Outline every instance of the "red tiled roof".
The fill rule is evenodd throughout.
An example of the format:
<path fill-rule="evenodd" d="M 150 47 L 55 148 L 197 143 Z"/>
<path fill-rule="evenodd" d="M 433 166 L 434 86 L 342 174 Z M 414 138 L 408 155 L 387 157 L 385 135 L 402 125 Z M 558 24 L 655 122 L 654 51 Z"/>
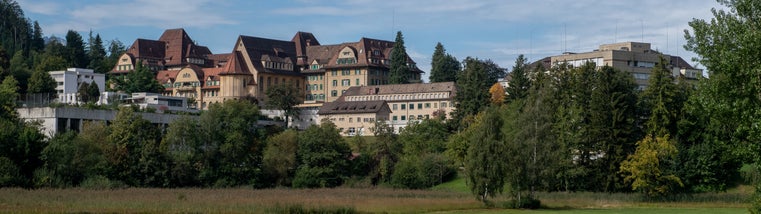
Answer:
<path fill-rule="evenodd" d="M 295 43 L 297 60 L 296 64 L 302 66 L 310 64 L 309 60 L 305 60 L 307 57 L 307 47 L 314 46 L 319 46 L 320 44 L 319 42 L 313 34 L 308 32 L 297 32 L 294 36 L 291 41 Z"/>
<path fill-rule="evenodd" d="M 174 82 L 179 72 L 179 70 L 162 70 L 157 72 L 156 78 L 160 84 L 163 84 L 167 82 L 167 80 Z"/>
<path fill-rule="evenodd" d="M 222 69 L 219 74 L 220 75 L 240 75 L 242 74 L 247 75 L 251 75 L 251 73 L 248 68 L 248 67 L 242 64 L 243 63 L 245 62 L 243 58 L 242 53 L 238 51 L 235 51 L 235 52 L 231 54 L 226 64 Z M 253 62 L 259 62 L 257 61 L 259 60 L 255 61 Z"/>
<path fill-rule="evenodd" d="M 205 55 L 212 54 L 207 47 L 201 46 L 197 46 L 184 30 L 185 29 L 180 28 L 176 29 L 170 29 L 165 31 L 158 40 L 166 43 L 166 52 L 164 58 L 167 66 L 182 65 L 187 63 L 187 58 L 189 57 L 203 59 Z"/>

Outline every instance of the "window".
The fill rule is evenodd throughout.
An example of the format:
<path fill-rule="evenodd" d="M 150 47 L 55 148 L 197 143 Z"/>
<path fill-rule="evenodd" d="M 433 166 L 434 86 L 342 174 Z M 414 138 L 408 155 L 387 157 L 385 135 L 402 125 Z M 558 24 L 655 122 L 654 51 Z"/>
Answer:
<path fill-rule="evenodd" d="M 356 84 L 355 85 L 359 86 L 360 84 L 360 79 L 356 79 Z"/>
<path fill-rule="evenodd" d="M 319 84 L 319 90 L 323 90 L 323 84 Z"/>
<path fill-rule="evenodd" d="M 332 84 L 333 86 L 337 86 L 337 80 L 333 80 Z"/>
<path fill-rule="evenodd" d="M 350 80 L 348 79 L 344 79 L 343 78 L 342 83 L 341 85 L 344 86 L 350 86 Z"/>
<path fill-rule="evenodd" d="M 346 119 L 344 118 L 339 118 L 339 121 L 344 121 Z"/>
<path fill-rule="evenodd" d="M 337 71 L 331 71 L 331 75 L 334 76 L 338 75 L 337 74 Z"/>
<path fill-rule="evenodd" d="M 397 121 L 398 117 L 397 119 L 397 116 L 393 116 L 392 119 L 393 121 Z"/>
<path fill-rule="evenodd" d="M 423 118 L 423 116 L 422 115 L 418 115 L 417 119 L 420 120 L 424 119 Z"/>
<path fill-rule="evenodd" d="M 441 102 L 441 108 L 447 108 L 447 102 Z"/>
<path fill-rule="evenodd" d="M 434 108 L 438 108 L 438 103 L 433 103 L 434 107 Z"/>
<path fill-rule="evenodd" d="M 414 106 L 414 104 L 409 104 L 409 109 L 411 110 L 415 109 Z"/>
<path fill-rule="evenodd" d="M 342 75 L 345 76 L 351 75 L 351 74 L 350 70 L 342 70 Z"/>
<path fill-rule="evenodd" d="M 406 108 L 406 104 L 401 104 L 401 110 L 405 110 Z"/>
<path fill-rule="evenodd" d="M 406 120 L 406 116 L 404 115 L 402 115 L 401 118 L 402 122 L 404 120 Z"/>
<path fill-rule="evenodd" d="M 393 106 L 392 104 L 393 108 L 392 106 L 393 110 L 397 110 L 397 104 L 393 104 Z"/>
<path fill-rule="evenodd" d="M 351 123 L 353 122 L 353 118 L 350 117 L 348 122 Z M 358 121 L 359 123 L 359 120 Z M 351 132 L 351 129 L 350 130 Z"/>
<path fill-rule="evenodd" d="M 357 69 L 355 71 L 355 75 L 361 75 L 361 70 Z"/>
<path fill-rule="evenodd" d="M 418 109 L 423 109 L 423 103 L 418 103 L 417 105 Z"/>
<path fill-rule="evenodd" d="M 331 92 L 331 96 L 334 97 L 338 96 L 337 93 L 337 91 L 336 90 L 332 90 Z"/>
<path fill-rule="evenodd" d="M 425 103 L 425 108 L 431 108 L 431 104 L 429 103 Z"/>

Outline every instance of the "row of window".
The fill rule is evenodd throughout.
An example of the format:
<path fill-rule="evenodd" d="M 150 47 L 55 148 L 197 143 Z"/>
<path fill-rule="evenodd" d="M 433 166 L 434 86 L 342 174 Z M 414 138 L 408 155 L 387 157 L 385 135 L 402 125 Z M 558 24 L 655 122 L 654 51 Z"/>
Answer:
<path fill-rule="evenodd" d="M 392 110 L 397 110 L 399 106 L 401 110 L 405 110 L 408 106 L 410 110 L 414 110 L 415 108 L 415 103 L 410 103 L 408 104 L 392 104 Z M 428 103 L 417 103 L 417 108 L 420 109 L 426 108 L 427 109 L 431 108 L 433 105 L 433 108 L 438 108 L 439 103 L 433 102 L 435 103 L 426 102 Z M 447 102 L 441 102 L 441 108 L 446 108 L 447 106 Z"/>
<path fill-rule="evenodd" d="M 417 115 L 417 120 L 429 119 L 431 117 L 428 115 Z M 403 121 L 408 119 L 406 115 L 401 115 L 400 118 Z M 415 120 L 415 115 L 409 115 L 409 120 Z M 399 117 L 396 116 L 392 116 L 392 120 L 395 121 L 397 121 L 399 119 Z"/>
<path fill-rule="evenodd" d="M 342 79 L 341 82 L 341 86 L 351 86 L 351 82 L 350 79 Z M 362 85 L 361 84 L 360 78 L 355 80 L 355 85 L 358 86 Z M 332 82 L 332 86 L 338 86 L 338 80 L 333 80 Z"/>
<path fill-rule="evenodd" d="M 373 123 L 375 122 L 375 118 L 368 118 L 356 117 L 356 122 L 361 123 L 359 122 L 368 123 Z M 351 123 L 355 122 L 354 117 L 349 117 L 348 120 L 349 123 Z M 337 119 L 339 120 L 337 121 L 341 122 L 346 121 L 346 118 L 342 117 Z M 337 118 L 330 118 L 331 121 L 335 121 L 336 119 Z"/>
<path fill-rule="evenodd" d="M 219 91 L 215 90 L 211 90 L 213 91 L 204 91 L 203 93 L 205 98 L 206 97 L 214 97 L 219 96 Z"/>
<path fill-rule="evenodd" d="M 331 93 L 331 97 L 338 97 L 339 95 L 337 91 L 338 90 L 332 90 Z M 346 90 L 342 90 L 341 93 L 341 94 L 345 93 Z"/>
<path fill-rule="evenodd" d="M 263 66 L 267 68 L 285 70 L 293 70 L 293 68 L 292 64 L 288 63 L 275 62 L 267 61 L 262 61 Z"/>
<path fill-rule="evenodd" d="M 307 84 L 306 86 L 306 90 L 308 91 L 319 90 L 323 90 L 323 84 L 313 84 L 311 85 Z"/>
<path fill-rule="evenodd" d="M 308 78 L 308 80 L 313 81 L 319 80 L 323 80 L 323 75 L 310 75 L 306 78 Z"/>
<path fill-rule="evenodd" d="M 341 70 L 341 75 L 346 76 L 350 75 L 352 74 L 351 70 L 347 69 L 343 69 L 345 70 Z M 361 75 L 362 73 L 363 72 L 359 69 L 355 69 L 354 71 L 354 75 Z M 331 76 L 338 76 L 338 71 L 331 71 Z"/>
<path fill-rule="evenodd" d="M 358 61 L 356 59 L 352 58 L 339 58 L 336 63 L 339 64 L 354 64 Z"/>
<path fill-rule="evenodd" d="M 320 100 L 325 100 L 325 94 L 308 94 L 306 95 L 306 99 L 307 101 Z"/>

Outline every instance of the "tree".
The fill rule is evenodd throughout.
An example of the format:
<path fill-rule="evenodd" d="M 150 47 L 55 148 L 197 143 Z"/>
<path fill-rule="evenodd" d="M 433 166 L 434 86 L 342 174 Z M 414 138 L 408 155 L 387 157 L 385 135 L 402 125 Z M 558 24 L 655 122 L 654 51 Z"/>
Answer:
<path fill-rule="evenodd" d="M 183 116 L 178 119 L 171 122 L 161 142 L 161 150 L 172 163 L 170 171 L 171 177 L 170 186 L 180 187 L 185 186 L 195 186 L 200 185 L 199 172 L 200 174 L 199 166 L 202 162 L 204 150 L 200 129 L 199 122 L 195 119 Z"/>
<path fill-rule="evenodd" d="M 299 132 L 295 130 L 290 129 L 269 138 L 263 154 L 263 163 L 265 172 L 274 179 L 274 185 L 287 187 L 291 186 L 291 182 L 295 173 L 297 166 L 297 157 L 296 157 L 299 146 Z"/>
<path fill-rule="evenodd" d="M 111 133 L 106 137 L 106 141 L 114 148 L 105 154 L 109 159 L 109 163 L 110 177 L 124 182 L 128 185 L 141 187 L 150 186 L 157 187 L 166 186 L 167 170 L 166 162 L 159 151 L 159 142 L 160 132 L 149 121 L 144 119 L 139 115 L 135 113 L 131 107 L 121 107 L 110 127 Z"/>
<path fill-rule="evenodd" d="M 94 37 L 92 36 L 92 32 L 90 32 L 88 42 L 87 55 L 90 61 L 86 67 L 92 69 L 97 73 L 106 73 L 112 68 L 105 64 L 106 51 L 101 38 L 99 34 Z"/>
<path fill-rule="evenodd" d="M 526 97 L 528 95 L 528 91 L 531 86 L 531 80 L 529 79 L 527 71 L 528 67 L 527 63 L 527 59 L 521 53 L 516 60 L 511 73 L 509 75 L 510 79 L 509 79 L 507 88 L 505 90 L 508 95 L 506 101 L 510 101 Z"/>
<path fill-rule="evenodd" d="M 16 108 L 16 102 L 19 96 L 18 91 L 19 87 L 18 86 L 18 81 L 12 76 L 6 76 L 0 86 L 0 118 L 4 118 L 9 119 L 17 117 Z"/>
<path fill-rule="evenodd" d="M 78 68 L 82 68 L 86 67 L 89 63 L 82 36 L 77 32 L 73 30 L 69 30 L 66 35 L 65 40 L 66 38 L 66 60 L 68 61 L 68 65 L 74 67 Z"/>
<path fill-rule="evenodd" d="M 408 64 L 408 58 L 405 47 L 404 43 L 404 39 L 401 31 L 398 31 L 396 37 L 395 42 L 390 54 L 390 65 L 389 84 L 405 84 L 409 82 L 409 76 L 411 72 L 410 66 Z"/>
<path fill-rule="evenodd" d="M 51 93 L 51 94 L 56 92 L 55 87 L 56 89 L 56 81 L 52 78 L 48 72 L 44 71 L 40 71 L 38 70 L 33 73 L 29 80 L 29 83 L 27 91 L 29 93 Z"/>
<path fill-rule="evenodd" d="M 459 62 L 454 56 L 447 54 L 445 49 L 439 41 L 436 46 L 432 58 L 430 76 L 430 82 L 452 82 L 456 80 L 458 72 L 462 69 Z"/>
<path fill-rule="evenodd" d="M 498 105 L 502 104 L 505 100 L 505 91 L 501 84 L 497 83 L 496 83 L 491 86 L 489 90 L 490 98 L 490 103 L 494 105 Z"/>
<path fill-rule="evenodd" d="M 163 86 L 157 81 L 153 72 L 142 64 L 142 61 L 138 61 L 134 70 L 130 72 L 126 75 L 126 79 L 113 79 L 117 81 L 117 90 L 123 91 L 129 94 L 139 92 L 147 92 L 158 93 L 164 90 Z"/>
<path fill-rule="evenodd" d="M 467 140 L 469 145 L 465 167 L 467 178 L 466 182 L 472 193 L 481 201 L 486 203 L 488 198 L 493 197 L 497 194 L 502 193 L 505 182 L 505 176 L 507 172 L 507 153 L 505 150 L 506 146 L 500 129 L 504 123 L 499 116 L 497 110 L 493 108 L 488 108 L 479 119 L 480 121 L 479 126 L 474 126 L 468 127 L 475 130 L 474 134 Z"/>
<path fill-rule="evenodd" d="M 394 171 L 394 164 L 399 161 L 404 147 L 398 139 L 398 135 L 394 134 L 394 129 L 384 121 L 381 120 L 377 120 L 371 130 L 376 138 L 374 143 L 369 145 L 370 154 L 373 159 L 370 176 L 374 184 L 390 182 Z"/>
<path fill-rule="evenodd" d="M 90 141 L 86 141 L 79 137 L 76 132 L 65 132 L 60 133 L 53 137 L 45 148 L 41 151 L 41 158 L 44 162 L 41 173 L 38 173 L 36 186 L 55 187 L 73 187 L 78 185 L 87 178 L 97 175 L 101 165 L 105 160 L 98 146 Z M 89 127 L 89 124 L 84 125 Z"/>
<path fill-rule="evenodd" d="M 1 45 L 0 48 L 0 77 L 3 77 L 9 73 L 8 71 L 10 68 L 10 62 L 11 58 L 10 57 L 6 51 Z"/>
<path fill-rule="evenodd" d="M 265 93 L 267 97 L 267 106 L 271 108 L 282 110 L 284 113 L 286 123 L 286 127 L 288 127 L 290 117 L 298 117 L 299 109 L 295 106 L 302 102 L 300 102 L 302 95 L 299 89 L 294 86 L 294 85 L 286 83 L 282 83 L 268 88 Z"/>
<path fill-rule="evenodd" d="M 33 73 L 29 66 L 28 59 L 24 55 L 23 51 L 17 51 L 11 59 L 10 64 L 9 70 L 8 74 L 12 76 L 18 81 L 20 90 L 19 89 L 19 93 L 26 93 L 28 86 L 28 82 L 30 77 Z"/>
<path fill-rule="evenodd" d="M 100 89 L 98 85 L 94 82 L 92 82 L 87 89 L 87 93 L 90 99 L 90 101 L 95 102 L 96 102 L 99 100 L 100 96 Z"/>
<path fill-rule="evenodd" d="M 458 92 L 455 97 L 456 105 L 456 109 L 454 113 L 455 119 L 460 121 L 467 116 L 476 114 L 488 106 L 490 99 L 489 89 L 497 80 L 498 76 L 493 73 L 504 72 L 504 70 L 489 60 L 480 60 L 476 58 L 471 58 L 469 57 L 464 60 L 465 67 L 458 78 L 457 84 Z"/>
<path fill-rule="evenodd" d="M 252 184 L 257 185 L 262 185 L 257 182 L 261 175 L 262 152 L 266 133 L 257 125 L 257 121 L 262 117 L 258 108 L 255 104 L 241 100 L 229 100 L 219 104 L 213 104 L 202 114 L 200 119 L 202 148 L 204 148 L 203 161 L 200 176 L 203 184 L 209 186 L 225 187 Z"/>
<path fill-rule="evenodd" d="M 335 187 L 341 185 L 348 176 L 349 158 L 351 155 L 351 151 L 349 147 L 340 135 L 339 130 L 330 121 L 324 121 L 318 126 L 311 126 L 300 135 L 297 155 L 299 163 L 293 182 L 293 187 L 302 188 Z"/>
<path fill-rule="evenodd" d="M 673 174 L 669 173 L 665 173 L 662 169 L 663 160 L 674 158 L 677 152 L 676 148 L 668 134 L 664 136 L 660 137 L 649 135 L 641 141 L 637 142 L 637 151 L 627 159 L 621 163 L 621 172 L 627 174 L 625 181 L 632 182 L 632 189 L 640 191 L 651 197 L 662 196 L 669 194 L 673 191 L 676 186 L 683 186 L 681 180 Z"/>
<path fill-rule="evenodd" d="M 43 50 L 45 45 L 45 42 L 43 38 L 43 33 L 41 28 L 38 22 L 34 20 L 33 25 L 33 34 L 31 40 L 31 44 L 30 48 L 31 50 L 39 52 Z"/>

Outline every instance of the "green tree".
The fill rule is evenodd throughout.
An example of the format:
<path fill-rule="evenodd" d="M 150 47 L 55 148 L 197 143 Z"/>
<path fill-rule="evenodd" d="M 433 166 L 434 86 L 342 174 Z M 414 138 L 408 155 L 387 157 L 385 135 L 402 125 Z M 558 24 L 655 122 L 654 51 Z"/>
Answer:
<path fill-rule="evenodd" d="M 167 170 L 166 162 L 159 150 L 159 142 L 160 132 L 149 121 L 144 119 L 130 107 L 121 107 L 110 127 L 111 133 L 106 137 L 106 141 L 110 143 L 115 149 L 106 154 L 109 158 L 110 164 L 109 168 L 111 177 L 124 182 L 131 186 L 152 186 L 157 187 L 166 186 Z"/>
<path fill-rule="evenodd" d="M 351 151 L 348 145 L 340 135 L 339 130 L 330 121 L 324 121 L 318 126 L 311 126 L 300 135 L 297 155 L 299 162 L 299 166 L 295 174 L 293 182 L 293 187 L 302 188 L 335 187 L 341 185 L 348 176 L 349 158 L 351 155 Z"/>
<path fill-rule="evenodd" d="M 17 117 L 16 108 L 17 105 L 16 102 L 19 96 L 18 91 L 19 87 L 18 86 L 18 81 L 12 76 L 6 76 L 0 86 L 0 118 L 11 119 Z"/>
<path fill-rule="evenodd" d="M 116 85 L 117 89 L 126 93 L 147 92 L 159 93 L 164 90 L 163 86 L 157 81 L 153 72 L 142 64 L 142 61 L 138 61 L 134 70 L 130 72 L 126 75 L 126 79 L 113 79 L 117 81 Z"/>
<path fill-rule="evenodd" d="M 268 88 L 265 93 L 267 97 L 267 106 L 275 109 L 282 110 L 284 113 L 286 124 L 286 128 L 290 122 L 289 117 L 298 117 L 299 113 L 299 109 L 295 106 L 302 102 L 301 101 L 302 94 L 298 88 L 291 84 L 283 83 Z"/>
<path fill-rule="evenodd" d="M 30 78 L 27 91 L 29 93 L 55 93 L 56 81 L 52 78 L 48 72 L 44 71 L 35 71 Z"/>
<path fill-rule="evenodd" d="M 19 93 L 26 93 L 28 86 L 28 82 L 30 77 L 33 73 L 29 66 L 28 59 L 24 55 L 23 51 L 17 51 L 11 59 L 9 69 L 7 74 L 13 76 L 15 80 L 17 80 L 20 88 Z"/>
<path fill-rule="evenodd" d="M 86 67 L 92 69 L 97 73 L 106 73 L 112 68 L 105 64 L 106 52 L 103 42 L 99 34 L 94 37 L 92 36 L 92 32 L 90 32 L 88 42 L 87 55 L 90 61 Z"/>
<path fill-rule="evenodd" d="M 9 73 L 10 66 L 10 62 L 11 58 L 6 51 L 1 45 L 0 48 L 0 77 L 3 77 Z"/>
<path fill-rule="evenodd" d="M 521 53 L 516 60 L 512 70 L 508 77 L 510 77 L 507 88 L 505 90 L 508 95 L 506 101 L 510 101 L 526 97 L 531 86 L 531 80 L 529 79 L 527 69 L 528 69 L 527 60 Z"/>
<path fill-rule="evenodd" d="M 203 162 L 200 176 L 203 184 L 210 186 L 217 186 L 221 187 L 251 184 L 258 185 L 257 180 L 261 174 L 262 152 L 264 145 L 265 136 L 256 122 L 262 117 L 258 108 L 255 104 L 241 100 L 229 100 L 219 104 L 213 104 L 201 116 L 199 123 L 201 127 L 200 131 L 204 150 Z"/>
<path fill-rule="evenodd" d="M 390 65 L 389 84 L 405 84 L 409 82 L 409 77 L 412 72 L 408 63 L 408 58 L 405 47 L 404 43 L 404 39 L 401 31 L 397 31 L 395 42 L 390 54 Z"/>
<path fill-rule="evenodd" d="M 200 185 L 199 172 L 200 174 L 199 166 L 202 162 L 203 154 L 203 143 L 198 120 L 184 116 L 171 122 L 161 142 L 161 150 L 172 163 L 170 171 L 171 177 L 170 186 L 196 186 Z"/>
<path fill-rule="evenodd" d="M 472 193 L 481 201 L 486 203 L 488 198 L 502 193 L 508 168 L 506 159 L 507 155 L 506 147 L 501 128 L 503 124 L 503 120 L 499 117 L 497 110 L 493 108 L 489 108 L 484 112 L 482 117 L 479 117 L 480 122 L 478 126 L 472 126 L 468 128 L 475 130 L 474 134 L 467 140 L 470 145 L 467 152 L 467 156 L 465 164 L 465 169 L 467 176 L 466 182 Z"/>
<path fill-rule="evenodd" d="M 65 47 L 67 56 L 65 55 L 69 66 L 80 68 L 84 68 L 88 66 L 89 62 L 85 48 L 84 42 L 82 36 L 77 32 L 73 30 L 69 30 L 66 35 L 65 40 L 66 38 L 66 45 Z"/>
<path fill-rule="evenodd" d="M 674 191 L 675 187 L 683 185 L 680 179 L 673 174 L 669 173 L 665 173 L 662 169 L 663 160 L 673 158 L 677 153 L 676 148 L 668 134 L 661 137 L 656 137 L 650 134 L 641 141 L 637 142 L 637 147 L 636 152 L 627 159 L 621 163 L 621 172 L 627 174 L 625 181 L 632 183 L 632 189 L 642 192 L 651 197 L 662 196 L 667 195 Z"/>
<path fill-rule="evenodd" d="M 456 80 L 458 72 L 461 70 L 461 66 L 458 60 L 453 56 L 447 54 L 445 49 L 439 41 L 436 46 L 432 58 L 430 76 L 430 82 L 452 82 Z"/>
<path fill-rule="evenodd" d="M 403 150 L 403 146 L 394 132 L 394 129 L 384 121 L 380 120 L 377 120 L 371 130 L 376 138 L 375 142 L 369 145 L 369 152 L 373 160 L 370 176 L 374 184 L 390 182 L 394 171 L 394 164 L 400 160 Z"/>
<path fill-rule="evenodd" d="M 98 168 L 105 160 L 96 144 L 81 139 L 76 132 L 64 132 L 53 137 L 45 148 L 41 151 L 41 158 L 44 162 L 42 169 L 45 173 L 43 173 L 44 176 L 36 178 L 38 186 L 53 187 L 71 187 L 79 185 L 82 181 L 88 177 L 92 177 L 98 173 Z"/>
<path fill-rule="evenodd" d="M 471 58 L 469 57 L 464 60 L 465 67 L 458 78 L 457 83 L 458 92 L 455 97 L 456 105 L 456 109 L 454 113 L 455 121 L 465 121 L 462 119 L 470 115 L 474 115 L 486 108 L 490 102 L 489 88 L 496 82 L 498 77 L 493 73 L 504 72 L 504 70 L 489 60 L 480 60 L 476 58 Z"/>
<path fill-rule="evenodd" d="M 30 49 L 33 51 L 39 52 L 43 50 L 45 45 L 45 42 L 43 38 L 43 33 L 41 28 L 38 22 L 34 20 L 33 25 L 33 32 L 31 40 Z"/>
<path fill-rule="evenodd" d="M 414 121 L 409 123 L 399 135 L 399 139 L 403 144 L 403 154 L 411 156 L 419 156 L 428 153 L 441 153 L 445 151 L 446 147 L 445 143 L 448 141 L 449 133 L 446 125 L 443 120 L 435 119 L 426 119 L 421 121 Z"/>
<path fill-rule="evenodd" d="M 274 179 L 274 185 L 287 187 L 291 186 L 291 182 L 295 173 L 297 166 L 297 161 L 296 156 L 299 146 L 299 132 L 295 130 L 290 129 L 269 138 L 263 154 L 263 163 L 265 172 Z"/>

